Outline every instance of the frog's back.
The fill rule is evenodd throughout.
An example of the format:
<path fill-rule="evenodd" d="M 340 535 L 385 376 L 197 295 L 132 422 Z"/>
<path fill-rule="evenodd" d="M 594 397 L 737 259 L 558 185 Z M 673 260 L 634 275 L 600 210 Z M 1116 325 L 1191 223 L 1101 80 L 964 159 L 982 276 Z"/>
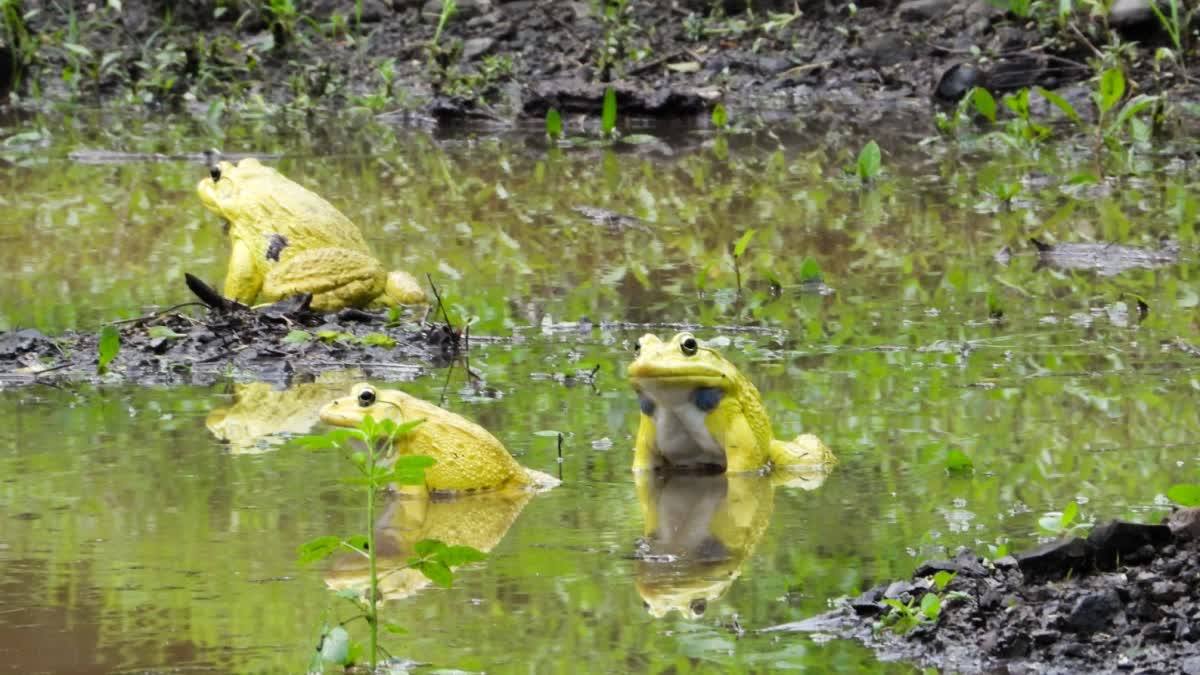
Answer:
<path fill-rule="evenodd" d="M 426 471 L 426 485 L 430 490 L 456 492 L 490 490 L 506 487 L 528 485 L 530 481 L 525 469 L 521 467 L 498 439 L 481 426 L 459 415 L 447 412 L 431 403 L 409 396 L 404 405 L 405 419 L 425 419 L 424 423 L 415 428 L 402 442 L 404 454 L 427 455 L 435 458 L 438 462 Z"/>
<path fill-rule="evenodd" d="M 256 231 L 266 235 L 278 233 L 288 237 L 288 247 L 284 249 L 284 258 L 289 254 L 288 248 L 295 251 L 329 247 L 336 247 L 369 252 L 366 242 L 357 226 L 325 199 L 283 175 L 273 168 L 262 165 L 251 157 L 239 163 L 234 175 L 227 177 L 238 191 L 238 203 L 243 208 L 245 221 Z"/>

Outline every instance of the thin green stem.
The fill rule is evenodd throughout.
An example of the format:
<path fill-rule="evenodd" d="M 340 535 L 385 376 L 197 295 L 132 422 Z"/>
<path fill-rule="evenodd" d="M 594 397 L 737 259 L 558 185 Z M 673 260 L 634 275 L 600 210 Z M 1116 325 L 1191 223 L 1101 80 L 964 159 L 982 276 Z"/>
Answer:
<path fill-rule="evenodd" d="M 376 550 L 374 538 L 375 506 L 375 495 L 376 487 L 374 477 L 377 467 L 375 456 L 375 442 L 373 438 L 367 440 L 368 455 L 367 459 L 371 474 L 371 480 L 367 480 L 367 528 L 366 533 L 369 568 L 370 595 L 368 602 L 368 622 L 370 627 L 369 658 L 371 670 L 375 670 L 377 659 L 378 617 L 377 612 L 378 584 L 376 565 Z"/>

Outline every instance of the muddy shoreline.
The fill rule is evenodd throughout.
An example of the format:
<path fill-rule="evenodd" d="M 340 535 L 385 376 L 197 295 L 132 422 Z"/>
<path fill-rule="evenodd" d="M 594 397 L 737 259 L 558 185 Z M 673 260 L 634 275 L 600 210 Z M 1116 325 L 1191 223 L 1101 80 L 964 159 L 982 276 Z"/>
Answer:
<path fill-rule="evenodd" d="M 805 632 L 855 639 L 872 648 L 881 659 L 910 661 L 952 672 L 1064 673 L 1200 673 L 1200 508 L 1178 510 L 1162 524 L 1154 525 L 1114 521 L 1098 525 L 1087 538 L 1063 538 L 1022 553 L 990 561 L 964 548 L 951 560 L 932 560 L 918 566 L 911 581 L 902 580 L 878 585 L 855 598 L 842 598 L 835 610 L 806 620 L 768 628 L 763 632 Z M 913 606 L 918 616 L 914 626 L 905 632 L 892 629 L 889 601 Z M 927 593 L 940 597 L 940 610 L 934 618 L 920 613 Z M 935 575 L 946 571 L 954 576 L 938 590 Z"/>
<path fill-rule="evenodd" d="M 1036 85 L 1058 90 L 1081 111 L 1087 110 L 1094 61 L 1109 44 L 1129 43 L 1127 67 L 1140 93 L 1171 91 L 1175 99 L 1196 99 L 1197 59 L 1182 59 L 1192 67 L 1164 68 L 1153 62 L 1158 48 L 1172 44 L 1167 33 L 1147 8 L 1119 1 L 1106 17 L 1077 16 L 1056 23 L 1043 16 L 1017 16 L 984 1 L 916 0 L 858 2 L 853 8 L 814 1 L 611 3 L 608 13 L 597 3 L 543 3 L 526 0 L 462 0 L 438 33 L 440 2 L 404 0 L 319 1 L 293 14 L 276 14 L 253 3 L 126 0 L 118 10 L 98 2 L 71 18 L 54 3 L 26 0 L 28 35 L 0 46 L 9 67 L 0 82 L 0 98 L 12 91 L 23 101 L 143 104 L 151 109 L 185 109 L 212 117 L 214 102 L 221 100 L 220 111 L 272 104 L 301 109 L 343 109 L 348 102 L 379 114 L 414 113 L 441 121 L 468 120 L 507 124 L 521 118 L 540 118 L 551 106 L 568 115 L 598 116 L 603 89 L 614 86 L 624 115 L 704 120 L 716 101 L 744 110 L 809 110 L 835 104 L 885 112 L 954 101 L 974 85 L 1002 93 Z M 58 37 L 71 19 L 80 27 L 69 43 Z"/>

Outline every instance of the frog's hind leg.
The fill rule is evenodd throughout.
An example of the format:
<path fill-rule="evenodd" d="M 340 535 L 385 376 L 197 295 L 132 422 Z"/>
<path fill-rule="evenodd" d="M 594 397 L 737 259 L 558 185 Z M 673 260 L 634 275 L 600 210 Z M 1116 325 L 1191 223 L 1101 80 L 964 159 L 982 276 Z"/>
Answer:
<path fill-rule="evenodd" d="M 311 293 L 313 297 L 311 307 L 318 311 L 334 311 L 347 307 L 363 307 L 384 292 L 387 275 L 381 264 L 370 255 L 344 248 L 321 248 L 298 252 L 290 256 L 285 251 L 280 262 L 270 268 L 264 280 L 262 294 L 269 302 L 301 293 Z"/>
<path fill-rule="evenodd" d="M 814 434 L 802 434 L 789 442 L 772 440 L 770 450 L 772 465 L 772 483 L 806 489 L 814 489 L 822 484 L 838 461 L 829 448 Z"/>

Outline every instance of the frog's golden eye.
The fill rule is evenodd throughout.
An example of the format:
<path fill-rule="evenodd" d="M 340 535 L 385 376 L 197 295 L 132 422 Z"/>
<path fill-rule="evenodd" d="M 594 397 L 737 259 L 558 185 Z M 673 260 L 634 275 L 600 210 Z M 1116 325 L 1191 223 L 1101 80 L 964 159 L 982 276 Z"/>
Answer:
<path fill-rule="evenodd" d="M 358 398 L 359 405 L 362 407 L 368 407 L 374 404 L 376 400 L 376 394 L 374 389 L 370 388 L 365 388 L 359 393 Z"/>
<path fill-rule="evenodd" d="M 691 356 L 697 353 L 699 346 L 697 341 L 693 336 L 688 336 L 681 341 L 680 346 L 682 353 L 686 356 Z"/>

